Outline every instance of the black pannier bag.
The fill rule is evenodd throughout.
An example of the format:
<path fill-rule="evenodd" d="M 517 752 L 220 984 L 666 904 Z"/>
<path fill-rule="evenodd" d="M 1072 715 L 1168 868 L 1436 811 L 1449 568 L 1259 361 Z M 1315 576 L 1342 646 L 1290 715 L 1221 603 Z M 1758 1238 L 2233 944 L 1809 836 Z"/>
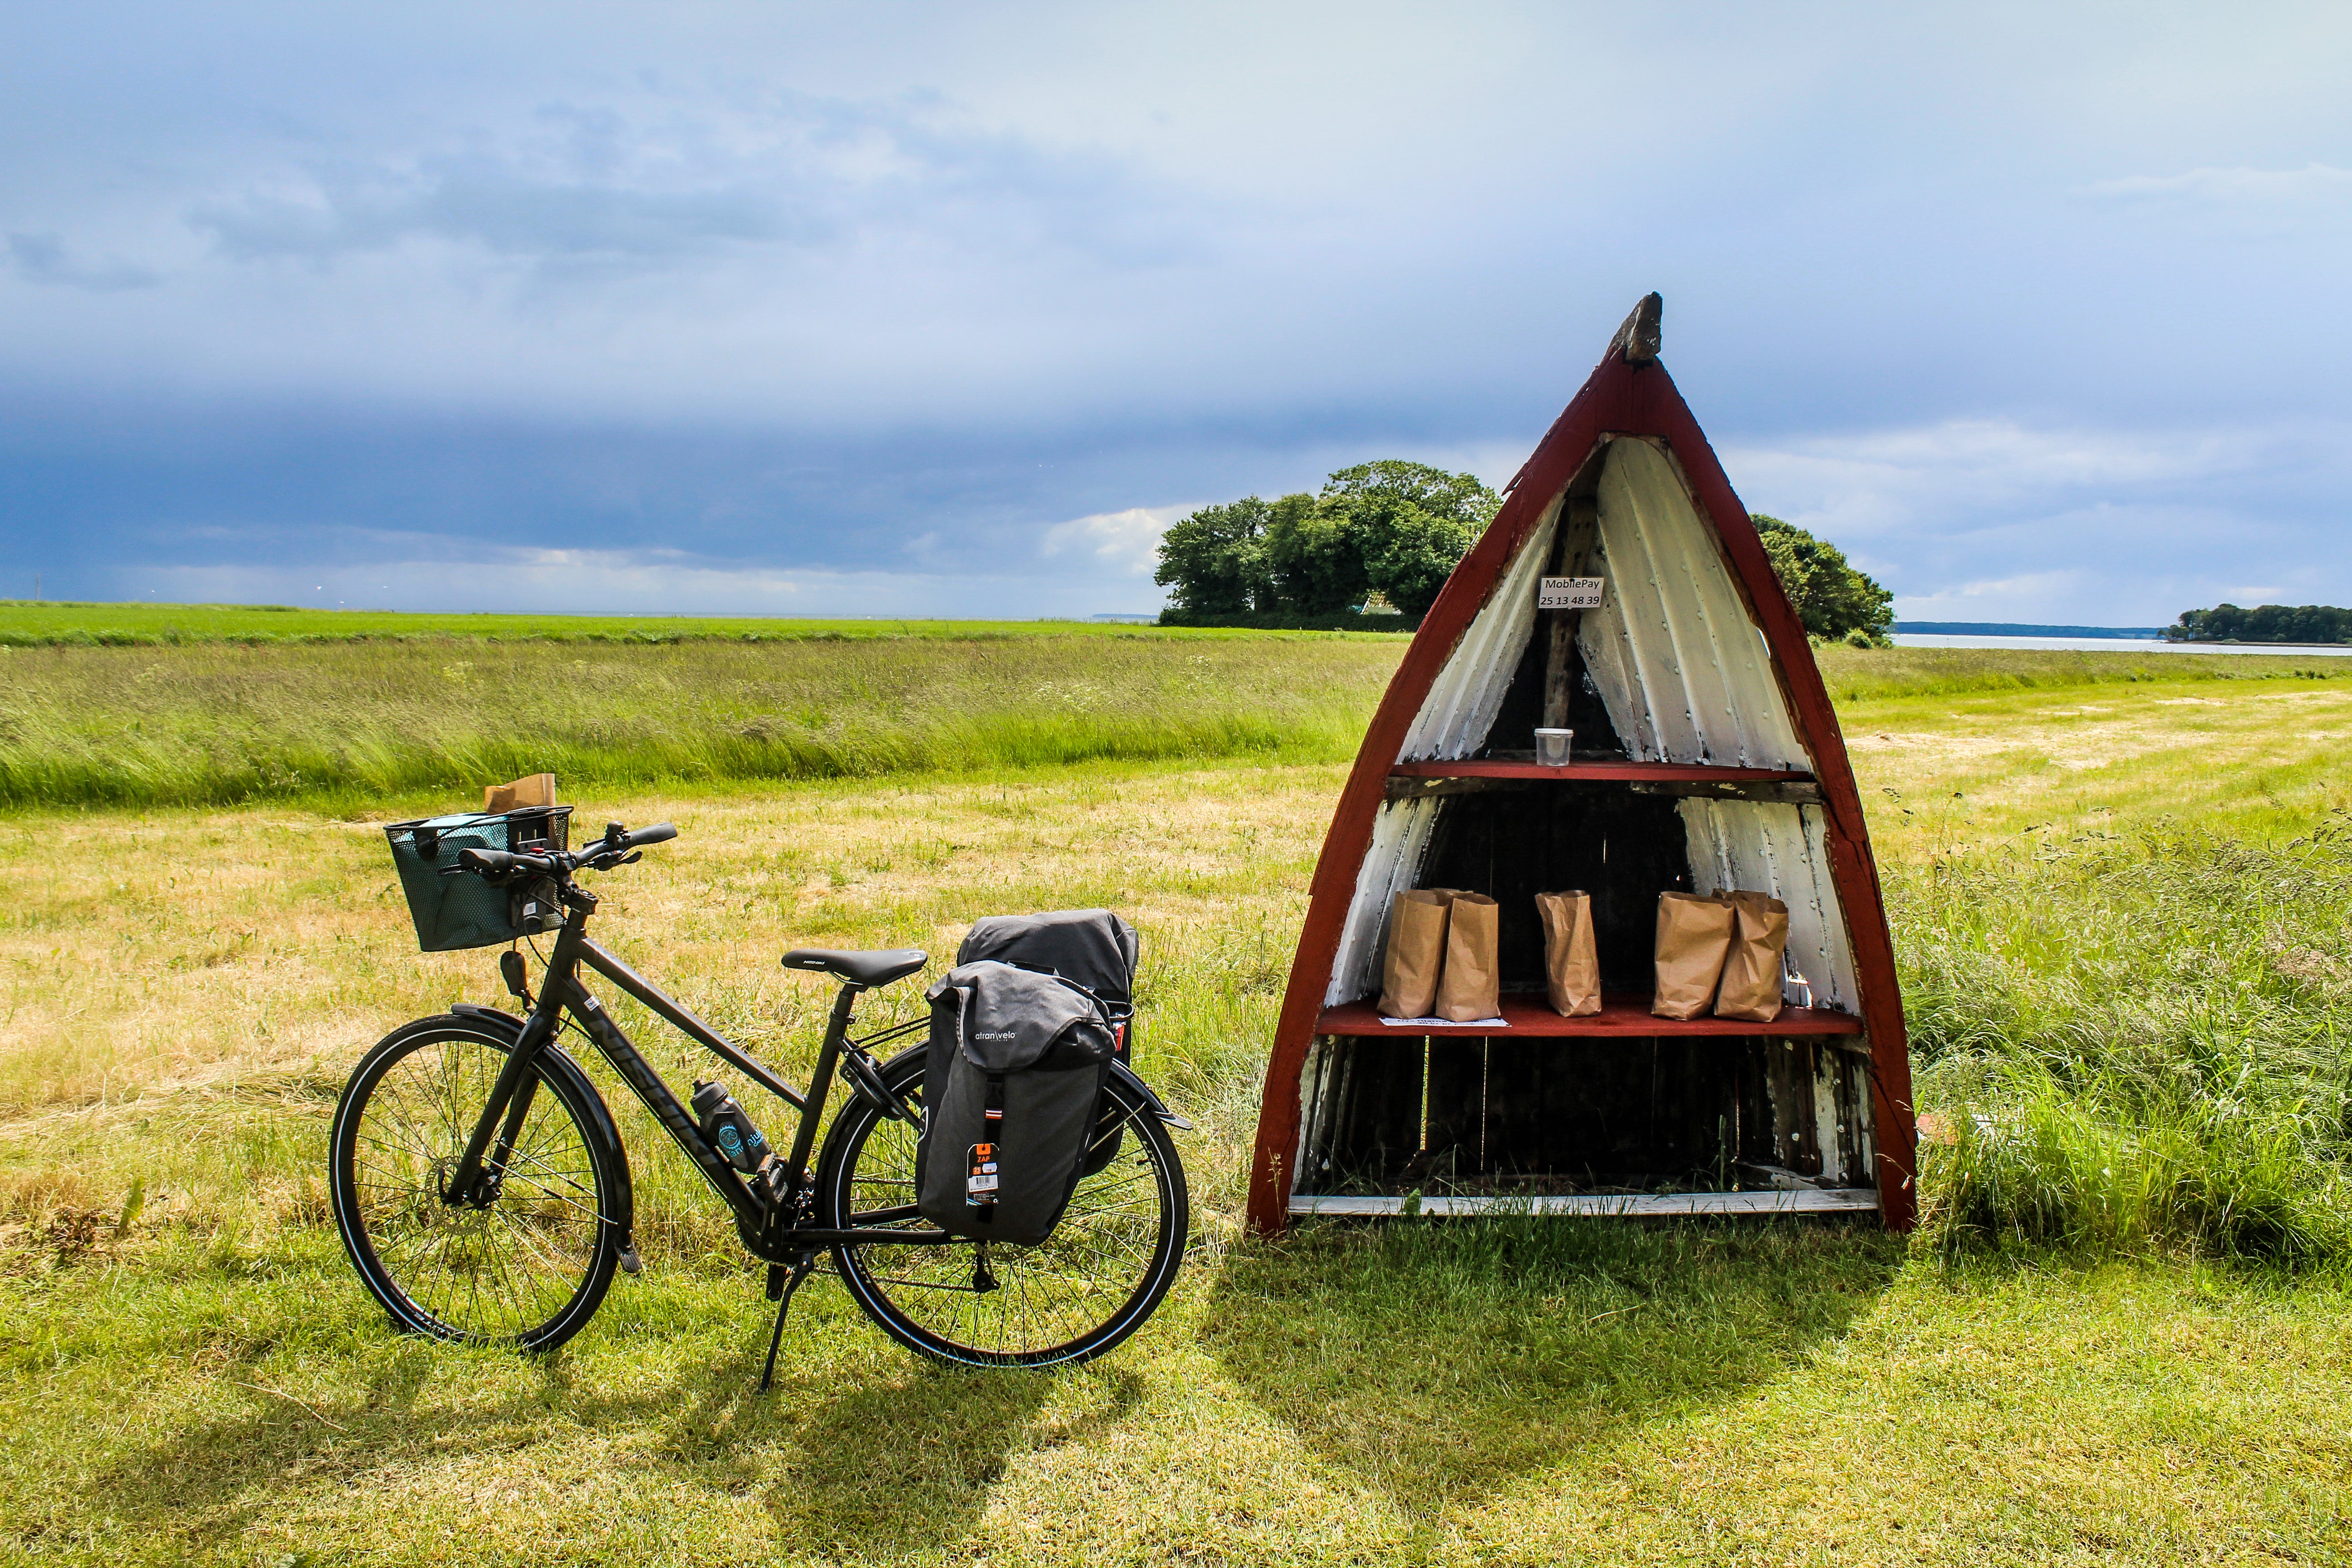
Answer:
<path fill-rule="evenodd" d="M 975 921 L 958 950 L 958 964 L 993 960 L 1054 973 L 1078 983 L 1104 1003 L 1117 1032 L 1117 1060 L 1129 1062 L 1133 1045 L 1132 991 L 1140 942 L 1133 927 L 1108 909 L 1084 909 L 1020 915 L 989 916 Z M 1103 1126 L 1082 1174 L 1093 1174 L 1115 1159 L 1123 1141 L 1118 1109 L 1106 1100 L 1102 1110 Z"/>
<path fill-rule="evenodd" d="M 450 874 L 466 847 L 539 854 L 567 847 L 570 805 L 517 809 L 507 813 L 467 813 L 386 825 L 385 830 L 422 950 L 430 952 L 501 944 L 562 925 L 563 912 L 552 884 L 542 880 L 498 888 L 469 873 Z"/>
<path fill-rule="evenodd" d="M 1102 1004 L 1086 988 L 1064 978 L 992 961 L 960 965 L 926 993 L 933 1012 L 923 1087 L 924 1118 L 915 1162 L 919 1208 L 923 1216 L 959 1237 L 1034 1245 L 1048 1238 L 1069 1201 L 1096 1128 L 1115 1051 L 1116 1031 Z"/>
<path fill-rule="evenodd" d="M 957 952 L 958 964 L 994 960 L 1056 974 L 1076 982 L 1103 1001 L 1118 1024 L 1127 1023 L 1131 1011 L 1133 981 L 1139 948 L 1137 933 L 1124 920 L 1108 910 L 1090 909 L 985 917 L 974 922 Z M 1123 1040 L 1119 1057 L 1125 1060 L 1128 1053 Z"/>

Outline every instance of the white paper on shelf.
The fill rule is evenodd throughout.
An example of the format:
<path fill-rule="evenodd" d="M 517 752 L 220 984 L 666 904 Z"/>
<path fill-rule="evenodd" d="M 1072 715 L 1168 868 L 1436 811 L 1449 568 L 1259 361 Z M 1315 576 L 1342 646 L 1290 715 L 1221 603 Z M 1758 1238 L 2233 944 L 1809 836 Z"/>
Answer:
<path fill-rule="evenodd" d="M 1500 1016 L 1465 1021 L 1461 1021 L 1434 1017 L 1398 1018 L 1382 1016 L 1380 1020 L 1384 1026 L 1399 1027 L 1432 1027 L 1453 1028 L 1483 1027 L 1507 1027 L 1506 1020 Z"/>

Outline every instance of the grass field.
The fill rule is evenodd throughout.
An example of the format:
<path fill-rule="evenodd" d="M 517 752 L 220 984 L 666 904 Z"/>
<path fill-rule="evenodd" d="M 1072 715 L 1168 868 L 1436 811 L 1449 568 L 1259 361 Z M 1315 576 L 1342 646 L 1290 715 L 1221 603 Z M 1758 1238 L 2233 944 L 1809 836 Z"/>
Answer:
<path fill-rule="evenodd" d="M 1215 638 L 1080 634 L 618 647 L 540 642 L 411 641 L 320 646 L 0 649 L 0 805 L 208 805 L 277 798 L 354 806 L 429 788 L 451 791 L 551 767 L 575 791 L 686 784 L 996 769 L 1108 759 L 1336 759 L 1349 754 L 1399 654 L 1394 639 L 1328 636 Z"/>
<path fill-rule="evenodd" d="M 1027 1379 L 949 1375 L 897 1352 L 824 1280 L 803 1295 L 779 1396 L 751 1395 L 766 1311 L 756 1281 L 681 1163 L 606 1083 L 630 1136 L 648 1266 L 564 1352 L 536 1363 L 396 1339 L 351 1279 L 323 1211 L 321 1133 L 347 1065 L 392 1022 L 498 991 L 484 954 L 416 955 L 373 822 L 448 803 L 431 777 L 362 803 L 353 783 L 176 806 L 15 804 L 0 830 L 0 1560 L 154 1562 L 1605 1563 L 2325 1562 L 2352 1551 L 2352 1290 L 2340 1218 L 2352 983 L 2343 826 L 2352 808 L 2352 683 L 2283 658 L 1827 652 L 1896 921 L 1925 1105 L 1958 1131 L 1928 1152 L 1932 1230 L 1911 1246 L 1864 1231 L 1698 1226 L 1312 1229 L 1272 1247 L 1240 1237 L 1237 1218 L 1257 1075 L 1325 816 L 1396 644 L 1244 637 L 1190 712 L 1201 726 L 1305 688 L 1263 746 L 1002 756 L 945 771 L 884 755 L 867 777 L 751 778 L 659 769 L 569 792 L 592 819 L 677 820 L 685 836 L 605 881 L 610 940 L 761 1055 L 800 1066 L 827 994 L 773 965 L 787 944 L 951 946 L 976 910 L 1108 903 L 1144 931 L 1143 1070 L 1201 1124 L 1183 1142 L 1202 1224 L 1178 1294 L 1128 1350 L 1078 1373 Z M 202 720 L 222 648 L 33 650 L 53 712 L 121 698 L 128 661 L 168 659 L 146 710 Z M 1124 706 L 1201 647 L 1046 638 L 1005 688 L 1096 678 Z M 253 736 L 332 711 L 344 654 L 452 656 L 433 646 L 259 651 L 289 697 L 238 720 Z M 780 649 L 635 648 L 708 710 L 754 680 L 729 661 Z M 877 681 L 865 644 L 803 649 L 802 689 Z M 902 679 L 947 711 L 964 664 Z"/>
<path fill-rule="evenodd" d="M 1404 643 L 1376 635 L 1225 633 L 922 623 L 920 635 L 646 643 L 568 641 L 512 635 L 507 633 L 274 644 L 214 640 L 178 646 L 0 646 L 0 806 L 217 805 L 271 799 L 348 806 L 551 768 L 576 789 L 988 769 L 1111 759 L 1339 760 L 1349 755 Z M 1839 700 L 2004 694 L 2106 685 L 2234 688 L 2244 681 L 2326 679 L 2327 660 L 2240 656 L 1996 654 L 1830 648 L 1822 657 Z M 53 631 L 79 635 L 101 616 L 58 611 Z M 411 617 L 428 626 L 474 617 Z"/>
<path fill-rule="evenodd" d="M 111 647 L 432 641 L 544 642 L 656 646 L 688 642 L 832 642 L 931 638 L 1002 640 L 1034 637 L 1150 637 L 1198 640 L 1255 635 L 1213 628 L 1168 628 L 1121 622 L 1063 621 L 971 621 L 629 615 L 518 615 L 493 613 L 429 613 L 218 605 L 100 604 L 0 600 L 0 647 Z M 1379 633 L 1324 634 L 1387 640 L 1403 640 Z"/>

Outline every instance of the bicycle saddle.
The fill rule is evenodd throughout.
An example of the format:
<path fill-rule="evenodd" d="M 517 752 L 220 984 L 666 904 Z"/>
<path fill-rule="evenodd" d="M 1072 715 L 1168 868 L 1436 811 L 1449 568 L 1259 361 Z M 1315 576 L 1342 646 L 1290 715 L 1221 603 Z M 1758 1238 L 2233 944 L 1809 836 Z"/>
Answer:
<path fill-rule="evenodd" d="M 870 952 L 801 949 L 786 952 L 782 959 L 783 967 L 826 973 L 861 987 L 879 987 L 920 969 L 928 962 L 928 953 L 920 950 L 895 950 Z"/>

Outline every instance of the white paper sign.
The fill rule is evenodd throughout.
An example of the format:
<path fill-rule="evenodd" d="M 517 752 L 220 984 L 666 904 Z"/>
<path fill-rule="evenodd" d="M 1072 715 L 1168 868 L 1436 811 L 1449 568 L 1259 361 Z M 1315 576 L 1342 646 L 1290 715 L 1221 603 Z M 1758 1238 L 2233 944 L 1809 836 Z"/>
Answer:
<path fill-rule="evenodd" d="M 1605 579 L 1599 577 L 1545 577 L 1540 578 L 1538 605 L 1538 609 L 1588 609 L 1599 607 L 1601 604 Z"/>

